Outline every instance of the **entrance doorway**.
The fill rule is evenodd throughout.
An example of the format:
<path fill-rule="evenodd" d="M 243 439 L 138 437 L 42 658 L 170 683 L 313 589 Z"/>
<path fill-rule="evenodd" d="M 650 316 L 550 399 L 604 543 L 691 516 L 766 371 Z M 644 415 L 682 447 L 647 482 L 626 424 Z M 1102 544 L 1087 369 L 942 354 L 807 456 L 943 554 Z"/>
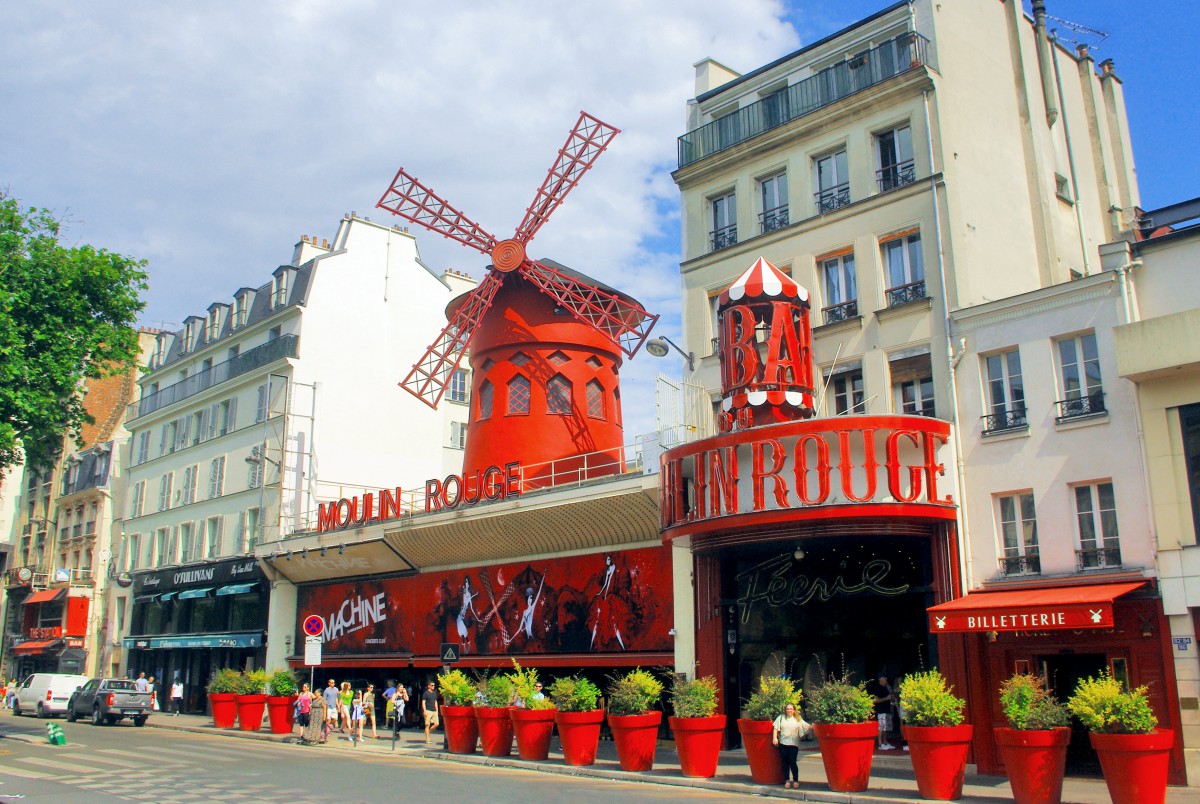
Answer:
<path fill-rule="evenodd" d="M 1079 680 L 1098 675 L 1107 668 L 1106 655 L 1101 653 L 1062 653 L 1039 657 L 1039 662 L 1049 690 L 1061 701 L 1065 702 L 1074 691 Z M 1072 776 L 1101 776 L 1101 770 L 1097 754 L 1091 746 L 1087 731 L 1077 719 L 1072 716 L 1070 725 L 1072 733 L 1066 760 L 1066 774 Z"/>

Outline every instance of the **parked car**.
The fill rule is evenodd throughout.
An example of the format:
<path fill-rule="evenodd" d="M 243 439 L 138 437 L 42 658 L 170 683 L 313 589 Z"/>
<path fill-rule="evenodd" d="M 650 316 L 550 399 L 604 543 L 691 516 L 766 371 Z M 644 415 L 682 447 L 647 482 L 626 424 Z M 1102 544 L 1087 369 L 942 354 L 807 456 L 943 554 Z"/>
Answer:
<path fill-rule="evenodd" d="M 93 725 L 114 725 L 129 716 L 137 727 L 143 726 L 152 710 L 151 693 L 137 691 L 136 681 L 125 679 L 92 678 L 78 688 L 70 698 L 66 711 L 67 721 L 74 722 L 81 717 L 89 716 Z"/>
<path fill-rule="evenodd" d="M 71 694 L 87 680 L 87 676 L 72 674 L 34 673 L 27 677 L 19 686 L 16 699 L 13 704 L 13 715 L 36 713 L 40 719 L 66 713 Z"/>

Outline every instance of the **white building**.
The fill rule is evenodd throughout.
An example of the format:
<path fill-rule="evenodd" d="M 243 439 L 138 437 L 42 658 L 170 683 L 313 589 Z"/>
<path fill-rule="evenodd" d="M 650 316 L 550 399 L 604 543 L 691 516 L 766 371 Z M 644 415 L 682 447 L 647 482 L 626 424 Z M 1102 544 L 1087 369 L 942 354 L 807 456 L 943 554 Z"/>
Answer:
<path fill-rule="evenodd" d="M 162 333 L 129 418 L 128 484 L 123 507 L 121 569 L 132 574 L 132 588 L 114 599 L 113 619 L 126 637 L 123 669 L 157 675 L 165 683 L 178 674 L 187 684 L 189 706 L 202 706 L 203 687 L 212 671 L 223 666 L 282 666 L 293 648 L 289 629 L 274 626 L 294 619 L 295 587 L 267 583 L 252 556 L 254 546 L 314 525 L 317 504 L 364 490 L 413 486 L 459 469 L 469 382 L 453 383 L 446 403 L 434 412 L 397 386 L 432 334 L 443 326 L 446 302 L 474 284 L 470 278 L 448 271 L 439 276 L 421 264 L 414 236 L 349 214 L 342 221 L 332 243 L 303 237 L 290 262 L 275 269 L 264 286 L 239 288 L 229 301 L 213 302 L 202 315 L 188 316 L 181 331 Z M 267 631 L 289 636 L 268 642 Z"/>

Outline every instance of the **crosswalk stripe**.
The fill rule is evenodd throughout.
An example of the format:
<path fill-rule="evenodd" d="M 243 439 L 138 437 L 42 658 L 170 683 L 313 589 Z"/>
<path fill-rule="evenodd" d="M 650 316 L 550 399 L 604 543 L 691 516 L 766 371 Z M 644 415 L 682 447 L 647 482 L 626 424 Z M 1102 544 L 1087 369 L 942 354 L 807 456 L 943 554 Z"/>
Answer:
<path fill-rule="evenodd" d="M 63 762 L 56 760 L 40 757 L 22 757 L 19 761 L 80 774 L 89 774 L 106 772 L 106 769 L 90 767 L 76 763 Z"/>
<path fill-rule="evenodd" d="M 90 752 L 80 757 L 82 761 L 97 763 L 125 768 L 137 768 L 144 767 L 147 763 L 126 759 L 121 759 L 110 756 L 99 756 L 94 752 Z"/>
<path fill-rule="evenodd" d="M 96 753 L 103 754 L 107 756 L 115 755 L 119 757 L 129 758 L 131 754 L 130 749 L 99 749 Z M 161 763 L 166 762 L 172 764 L 188 764 L 187 760 L 162 757 L 154 760 Z M 142 761 L 134 763 L 133 767 L 144 767 L 151 763 L 146 761 Z M 137 751 L 144 751 L 140 747 Z"/>
<path fill-rule="evenodd" d="M 180 760 L 199 760 L 236 761 L 245 757 L 205 749 L 187 748 L 171 748 L 156 746 L 146 746 L 136 749 L 139 754 L 161 755 L 171 759 Z"/>
<path fill-rule="evenodd" d="M 16 766 L 9 763 L 0 768 L 0 776 L 4 776 L 9 775 L 23 778 L 34 779 L 53 778 L 56 774 L 45 773 L 22 768 Z"/>

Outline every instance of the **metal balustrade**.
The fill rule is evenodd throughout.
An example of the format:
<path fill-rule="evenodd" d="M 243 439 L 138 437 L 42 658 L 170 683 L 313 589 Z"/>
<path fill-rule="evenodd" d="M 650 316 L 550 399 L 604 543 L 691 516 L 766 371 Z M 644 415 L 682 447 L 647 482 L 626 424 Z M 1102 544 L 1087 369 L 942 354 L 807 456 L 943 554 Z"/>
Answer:
<path fill-rule="evenodd" d="M 927 298 L 925 280 L 919 280 L 914 282 L 888 289 L 886 292 L 888 307 L 893 307 Z"/>
<path fill-rule="evenodd" d="M 859 315 L 858 308 L 858 303 L 856 299 L 839 304 L 833 305 L 823 308 L 824 320 L 826 324 L 836 323 L 854 318 Z"/>
<path fill-rule="evenodd" d="M 851 201 L 849 182 L 819 191 L 814 194 L 818 214 L 825 214 L 849 205 Z"/>
<path fill-rule="evenodd" d="M 1103 391 L 1071 399 L 1057 401 L 1058 413 L 1056 421 L 1060 422 L 1072 419 L 1097 415 L 1106 412 Z"/>
<path fill-rule="evenodd" d="M 1040 574 L 1040 556 L 1034 554 L 1018 556 L 1008 556 L 1000 559 L 1000 565 L 1001 573 L 1006 576 Z"/>
<path fill-rule="evenodd" d="M 1102 568 L 1115 568 L 1121 566 L 1121 555 L 1119 547 L 1112 547 L 1108 548 L 1093 548 L 1076 550 L 1077 566 L 1078 570 Z"/>
<path fill-rule="evenodd" d="M 1028 425 L 1025 407 L 1008 410 L 996 412 L 982 416 L 983 426 L 983 431 L 985 435 L 1002 432 L 1026 429 Z"/>

